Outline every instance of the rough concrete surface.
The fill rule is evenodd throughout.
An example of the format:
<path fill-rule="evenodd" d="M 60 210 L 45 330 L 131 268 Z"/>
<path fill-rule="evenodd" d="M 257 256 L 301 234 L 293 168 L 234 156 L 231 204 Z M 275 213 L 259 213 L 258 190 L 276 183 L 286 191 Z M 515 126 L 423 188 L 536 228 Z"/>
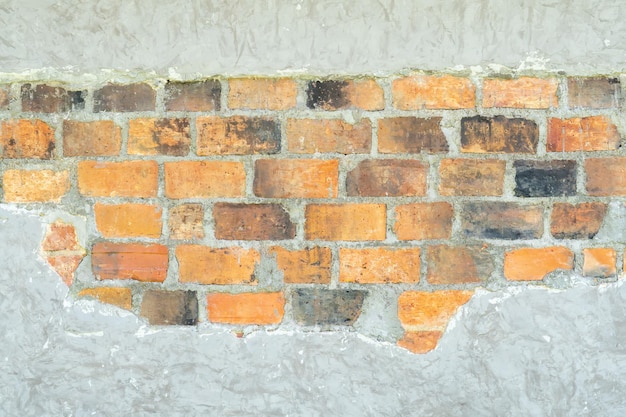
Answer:
<path fill-rule="evenodd" d="M 626 405 L 623 395 L 626 389 L 626 288 L 622 281 L 593 287 L 575 279 L 564 289 L 510 287 L 492 293 L 481 289 L 452 322 L 437 349 L 427 355 L 416 355 L 390 344 L 369 339 L 354 332 L 309 333 L 305 332 L 257 332 L 241 339 L 217 326 L 150 328 L 130 313 L 92 301 L 72 300 L 60 278 L 37 255 L 44 229 L 41 214 L 4 206 L 0 208 L 0 402 L 0 416 L 195 416 L 253 416 L 624 416 Z"/>

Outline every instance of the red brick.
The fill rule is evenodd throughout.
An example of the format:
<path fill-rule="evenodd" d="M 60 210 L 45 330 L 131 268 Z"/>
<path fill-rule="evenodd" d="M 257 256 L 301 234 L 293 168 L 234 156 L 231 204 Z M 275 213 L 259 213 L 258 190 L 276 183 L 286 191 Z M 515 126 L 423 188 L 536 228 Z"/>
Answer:
<path fill-rule="evenodd" d="M 616 264 L 616 251 L 611 248 L 588 248 L 583 250 L 584 261 L 583 266 L 583 275 L 595 277 L 608 277 L 613 276 L 617 273 Z"/>
<path fill-rule="evenodd" d="M 378 150 L 382 153 L 444 153 L 448 152 L 449 148 L 447 141 L 440 126 L 441 117 L 434 117 L 427 119 L 412 117 L 397 117 L 395 118 L 388 118 L 379 120 L 378 139 Z"/>
<path fill-rule="evenodd" d="M 422 196 L 426 194 L 426 184 L 428 172 L 428 165 L 416 160 L 384 159 L 378 160 L 366 160 L 359 163 L 356 168 L 348 172 L 346 180 L 347 196 L 366 196 L 370 197 L 383 196 Z"/>
<path fill-rule="evenodd" d="M 220 110 L 221 85 L 218 80 L 206 80 L 195 82 L 168 82 L 165 86 L 164 102 L 166 111 L 190 111 L 195 112 Z"/>
<path fill-rule="evenodd" d="M 255 196 L 273 198 L 337 198 L 339 162 L 335 160 L 289 159 L 265 159 L 255 161 L 255 173 L 253 187 Z"/>
<path fill-rule="evenodd" d="M 111 304 L 127 310 L 132 310 L 132 292 L 130 288 L 110 287 L 97 287 L 95 288 L 88 288 L 81 290 L 78 294 L 79 297 L 89 297 L 94 298 L 103 303 Z"/>
<path fill-rule="evenodd" d="M 176 256 L 179 266 L 179 280 L 183 283 L 195 283 L 213 285 L 256 284 L 255 269 L 256 265 L 260 263 L 260 253 L 253 249 L 246 249 L 238 247 L 220 248 L 214 248 L 198 245 L 178 245 L 176 249 Z"/>
<path fill-rule="evenodd" d="M 398 316 L 402 326 L 406 330 L 411 332 L 424 331 L 441 331 L 445 329 L 449 321 L 459 308 L 470 300 L 474 291 L 454 290 L 442 290 L 433 292 L 413 291 L 408 291 L 404 292 L 399 296 L 398 303 Z"/>
<path fill-rule="evenodd" d="M 63 152 L 64 156 L 109 156 L 119 155 L 121 148 L 121 128 L 112 121 L 108 120 L 85 122 L 69 120 L 63 120 Z"/>
<path fill-rule="evenodd" d="M 393 104 L 395 108 L 402 110 L 439 109 L 458 109 L 471 108 L 475 107 L 475 87 L 469 79 L 461 77 L 447 76 L 414 75 L 397 79 L 393 81 L 392 86 Z"/>
<path fill-rule="evenodd" d="M 401 205 L 395 208 L 395 217 L 394 232 L 399 240 L 418 240 L 441 239 L 449 239 L 451 235 L 453 215 L 453 208 L 448 202 L 438 202 L 434 203 L 417 203 Z"/>
<path fill-rule="evenodd" d="M 544 248 L 524 248 L 505 252 L 504 269 L 505 279 L 517 281 L 541 280 L 548 274 L 557 270 L 572 270 L 574 266 L 574 255 L 568 248 L 562 247 L 548 247 Z"/>
<path fill-rule="evenodd" d="M 50 201 L 59 202 L 64 195 L 68 192 L 70 187 L 68 171 L 36 170 L 8 170 L 4 172 L 2 186 L 4 193 L 4 201 L 17 203 L 34 202 L 45 202 Z"/>
<path fill-rule="evenodd" d="M 236 197 L 244 196 L 245 190 L 245 184 L 246 178 L 243 162 L 217 161 L 182 161 L 178 162 L 164 162 L 165 174 L 165 195 L 169 198 L 177 199 L 186 198 Z"/>
<path fill-rule="evenodd" d="M 592 239 L 598 232 L 604 219 L 607 209 L 606 203 L 588 203 L 572 204 L 564 203 L 555 203 L 551 215 L 551 232 L 552 236 L 558 239 Z"/>
<path fill-rule="evenodd" d="M 94 207 L 96 226 L 102 236 L 111 238 L 136 237 L 140 237 L 159 238 L 161 235 L 162 223 L 162 208 L 158 206 L 142 204 L 130 204 L 108 205 L 96 203 Z"/>
<path fill-rule="evenodd" d="M 280 123 L 274 119 L 263 117 L 234 116 L 228 117 L 207 116 L 197 118 L 197 154 L 201 156 L 234 154 L 238 155 L 253 154 L 274 154 L 280 151 L 281 142 Z"/>
<path fill-rule="evenodd" d="M 174 239 L 183 240 L 200 239 L 204 238 L 204 231 L 203 227 L 204 215 L 204 207 L 200 204 L 185 204 L 174 207 L 169 210 L 169 221 L 168 225 L 169 229 L 169 238 Z"/>
<path fill-rule="evenodd" d="M 464 203 L 461 219 L 461 232 L 464 237 L 486 239 L 539 239 L 543 233 L 543 207 L 539 205 L 526 205 L 509 202 L 491 201 L 481 201 Z"/>
<path fill-rule="evenodd" d="M 308 240 L 358 241 L 365 240 L 384 240 L 386 236 L 386 208 L 384 204 L 308 204 L 305 210 L 306 221 L 305 226 L 305 235 Z"/>
<path fill-rule="evenodd" d="M 312 109 L 331 110 L 338 110 L 352 108 L 356 108 L 373 111 L 384 109 L 384 93 L 382 89 L 375 80 L 369 79 L 360 79 L 358 80 L 335 80 L 313 81 L 309 82 L 307 89 L 307 107 Z"/>
<path fill-rule="evenodd" d="M 213 215 L 215 223 L 215 235 L 216 239 L 237 240 L 274 240 L 293 239 L 295 235 L 295 224 L 293 224 L 287 211 L 280 204 L 250 204 L 216 203 L 213 209 Z"/>
<path fill-rule="evenodd" d="M 401 340 L 398 341 L 398 346 L 402 347 L 414 353 L 423 354 L 435 349 L 439 340 L 444 333 L 440 331 L 419 331 L 415 332 L 406 332 Z"/>
<path fill-rule="evenodd" d="M 585 160 L 586 182 L 586 189 L 588 194 L 594 196 L 626 196 L 626 157 L 611 157 L 609 158 L 592 158 Z"/>
<path fill-rule="evenodd" d="M 84 257 L 84 253 L 80 255 L 61 255 L 47 256 L 46 259 L 48 263 L 62 279 L 65 284 L 69 287 L 73 284 L 74 274 L 79 265 Z"/>
<path fill-rule="evenodd" d="M 363 119 L 357 123 L 352 124 L 339 119 L 288 119 L 286 132 L 288 152 L 303 154 L 324 153 L 357 154 L 370 152 L 372 136 L 371 123 L 369 119 Z"/>
<path fill-rule="evenodd" d="M 144 295 L 141 306 L 140 316 L 146 318 L 151 325 L 195 325 L 198 321 L 198 304 L 197 293 L 194 291 L 183 291 L 147 290 Z"/>
<path fill-rule="evenodd" d="M 603 151 L 616 150 L 619 146 L 621 138 L 616 126 L 608 116 L 591 116 L 589 117 L 564 119 L 550 118 L 548 123 L 547 152 Z"/>
<path fill-rule="evenodd" d="M 379 247 L 362 249 L 344 248 L 339 248 L 339 278 L 341 282 L 366 284 L 403 283 L 417 283 L 420 279 L 420 248 L 394 248 Z"/>
<path fill-rule="evenodd" d="M 329 248 L 321 247 L 313 247 L 300 250 L 290 250 L 280 247 L 272 247 L 269 252 L 276 256 L 276 262 L 278 267 L 283 273 L 284 282 L 288 284 L 304 284 L 308 283 L 315 284 L 329 284 L 331 279 L 331 271 L 332 253 Z"/>
<path fill-rule="evenodd" d="M 427 247 L 426 251 L 427 273 L 426 278 L 430 284 L 439 285 L 444 285 L 470 283 L 477 283 L 485 281 L 489 278 L 494 269 L 494 261 L 486 245 L 482 246 L 458 246 L 435 245 Z"/>
<path fill-rule="evenodd" d="M 539 133 L 538 127 L 536 123 L 530 120 L 518 118 L 507 118 L 503 116 L 488 117 L 478 116 L 461 118 L 461 151 L 472 153 L 535 153 L 537 148 Z"/>
<path fill-rule="evenodd" d="M 256 109 L 279 110 L 286 110 L 295 107 L 297 95 L 297 84 L 293 79 L 283 78 L 272 79 L 272 78 L 259 79 L 249 78 L 242 78 L 240 79 L 230 79 L 229 83 L 228 104 L 230 109 Z"/>
<path fill-rule="evenodd" d="M 439 171 L 440 178 L 439 191 L 440 195 L 445 196 L 498 196 L 502 195 L 503 191 L 506 162 L 502 160 L 486 159 L 445 159 L 440 162 Z"/>
<path fill-rule="evenodd" d="M 86 91 L 68 91 L 64 88 L 45 85 L 39 85 L 33 86 L 30 84 L 24 84 L 21 88 L 21 92 L 22 112 L 29 112 L 54 113 L 62 113 L 74 110 L 80 110 L 84 109 L 85 103 Z"/>
<path fill-rule="evenodd" d="M 597 77 L 591 77 L 585 78 L 577 77 L 568 79 L 568 92 L 569 108 L 605 109 L 619 107 L 621 100 L 621 87 L 619 79 L 615 78 Z"/>
<path fill-rule="evenodd" d="M 109 84 L 95 91 L 94 92 L 94 112 L 126 112 L 155 111 L 156 94 L 155 90 L 147 84 L 143 83 L 136 83 L 127 85 Z"/>
<path fill-rule="evenodd" d="M 128 144 L 128 153 L 132 155 L 157 155 L 184 156 L 189 153 L 191 139 L 189 127 L 189 119 L 185 118 L 164 119 L 148 118 L 134 119 L 129 121 Z"/>
<path fill-rule="evenodd" d="M 3 121 L 0 129 L 0 158 L 23 158 L 51 159 L 55 148 L 54 131 L 48 124 L 40 120 L 23 120 L 13 120 Z"/>
<path fill-rule="evenodd" d="M 81 194 L 94 197 L 137 197 L 148 198 L 157 196 L 158 180 L 158 164 L 154 161 L 136 161 L 114 162 L 82 161 L 78 163 L 78 187 Z"/>
<path fill-rule="evenodd" d="M 168 247 L 156 244 L 149 245 L 134 243 L 121 243 L 99 242 L 94 244 L 91 253 L 92 267 L 95 277 L 100 280 L 111 279 L 131 279 L 146 282 L 163 282 L 166 277 L 168 265 Z"/>
<path fill-rule="evenodd" d="M 545 109 L 558 107 L 558 100 L 557 95 L 558 83 L 558 79 L 544 79 L 528 77 L 521 77 L 517 79 L 485 79 L 483 83 L 483 98 L 482 105 L 487 108 L 491 107 L 510 108 Z"/>
<path fill-rule="evenodd" d="M 207 302 L 208 318 L 210 322 L 217 323 L 244 325 L 267 325 L 278 324 L 283 320 L 285 299 L 282 292 L 275 292 L 273 293 L 243 293 L 237 294 L 213 293 L 207 295 Z"/>

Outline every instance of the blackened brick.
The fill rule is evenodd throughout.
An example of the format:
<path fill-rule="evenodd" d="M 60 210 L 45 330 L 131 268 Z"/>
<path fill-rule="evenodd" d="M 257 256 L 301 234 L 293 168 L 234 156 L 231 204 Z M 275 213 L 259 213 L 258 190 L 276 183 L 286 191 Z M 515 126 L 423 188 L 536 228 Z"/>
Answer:
<path fill-rule="evenodd" d="M 165 96 L 164 94 L 165 107 L 167 111 L 209 111 L 220 110 L 221 103 L 220 99 L 221 95 L 221 83 L 217 80 L 207 80 L 199 82 L 168 82 L 165 86 Z"/>
<path fill-rule="evenodd" d="M 576 162 L 569 160 L 533 161 L 524 161 L 520 160 L 513 163 L 516 170 L 515 182 L 516 181 L 515 195 L 519 197 L 541 197 L 564 196 L 571 196 L 576 194 Z"/>
<path fill-rule="evenodd" d="M 314 109 L 318 108 L 325 109 L 338 109 L 343 108 L 349 105 L 349 101 L 347 97 L 346 90 L 348 83 L 347 81 L 335 80 L 327 80 L 325 81 L 312 81 L 308 84 L 307 93 L 307 107 Z"/>
<path fill-rule="evenodd" d="M 179 291 L 147 290 L 143 297 L 140 315 L 148 320 L 151 325 L 195 325 L 198 320 L 198 303 L 196 291 Z"/>
<path fill-rule="evenodd" d="M 594 77 L 588 78 L 568 78 L 569 107 L 574 108 L 584 108 L 601 109 L 618 107 L 621 99 L 621 87 L 619 79 L 615 78 Z"/>
<path fill-rule="evenodd" d="M 33 86 L 30 84 L 24 84 L 21 88 L 22 111 L 27 112 L 56 113 L 84 109 L 85 101 L 86 91 L 68 91 L 64 88 L 45 85 L 39 85 Z"/>
<path fill-rule="evenodd" d="M 518 118 L 507 118 L 503 116 L 488 117 L 478 116 L 466 117 L 461 120 L 461 138 L 462 152 L 483 153 L 536 153 L 539 134 L 538 128 L 536 123 L 530 120 Z"/>
<path fill-rule="evenodd" d="M 99 89 L 94 92 L 94 112 L 123 112 L 146 111 L 155 111 L 156 91 L 146 83 L 139 83 L 127 85 L 109 84 Z"/>
<path fill-rule="evenodd" d="M 294 319 L 298 324 L 306 326 L 327 325 L 352 325 L 359 317 L 366 293 L 365 291 L 340 289 L 332 290 L 325 289 L 299 288 L 294 291 L 292 295 L 292 306 Z"/>
<path fill-rule="evenodd" d="M 461 218 L 461 227 L 463 236 L 473 238 L 502 239 L 533 239 L 540 238 L 543 232 L 543 208 L 539 205 L 526 205 L 507 202 L 469 202 L 464 205 Z"/>

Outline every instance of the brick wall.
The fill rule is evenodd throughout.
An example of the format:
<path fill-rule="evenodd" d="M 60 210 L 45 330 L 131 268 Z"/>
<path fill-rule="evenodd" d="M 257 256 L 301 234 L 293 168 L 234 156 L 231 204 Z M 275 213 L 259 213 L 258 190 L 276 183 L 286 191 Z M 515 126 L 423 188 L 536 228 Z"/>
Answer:
<path fill-rule="evenodd" d="M 85 249 L 79 244 L 72 226 L 61 221 L 51 225 L 41 251 L 74 293 L 133 310 L 154 325 L 193 325 L 205 321 L 231 326 L 235 332 L 252 325 L 275 327 L 288 322 L 304 328 L 325 330 L 355 324 L 369 295 L 383 285 L 398 288 L 397 316 L 406 334 L 397 343 L 417 353 L 433 349 L 455 310 L 470 299 L 475 288 L 537 284 L 553 272 L 565 270 L 595 280 L 615 279 L 624 268 L 624 242 L 595 242 L 611 201 L 623 204 L 626 193 L 626 155 L 621 147 L 621 79 L 613 77 L 581 77 L 553 74 L 518 76 L 471 76 L 455 74 L 416 74 L 383 78 L 280 78 L 210 79 L 185 82 L 157 79 L 131 84 L 108 84 L 81 88 L 53 83 L 14 83 L 0 87 L 0 141 L 2 201 L 44 211 L 58 208 L 88 216 L 89 234 Z M 82 260 L 88 273 L 73 276 Z"/>

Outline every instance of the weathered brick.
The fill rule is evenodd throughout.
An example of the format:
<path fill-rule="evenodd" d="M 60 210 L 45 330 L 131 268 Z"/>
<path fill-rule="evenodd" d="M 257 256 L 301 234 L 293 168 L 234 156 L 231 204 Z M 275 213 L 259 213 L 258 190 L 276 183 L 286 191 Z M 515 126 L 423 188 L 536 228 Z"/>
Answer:
<path fill-rule="evenodd" d="M 10 100 L 10 87 L 7 85 L 0 85 L 0 110 L 5 110 L 9 108 Z"/>
<path fill-rule="evenodd" d="M 242 293 L 238 294 L 214 293 L 207 295 L 207 300 L 208 320 L 214 323 L 220 323 L 242 325 L 272 325 L 278 324 L 283 320 L 285 299 L 282 292 L 273 292 L 271 293 Z"/>
<path fill-rule="evenodd" d="M 171 208 L 169 211 L 169 222 L 168 220 L 169 236 L 172 239 L 183 240 L 200 239 L 204 238 L 204 231 L 203 227 L 204 215 L 204 207 L 200 204 L 184 204 Z"/>
<path fill-rule="evenodd" d="M 156 94 L 155 90 L 147 84 L 143 83 L 136 83 L 127 85 L 109 84 L 95 91 L 94 92 L 94 112 L 122 112 L 151 111 L 155 111 Z"/>
<path fill-rule="evenodd" d="M 448 202 L 436 202 L 434 203 L 417 203 L 401 205 L 397 206 L 395 210 L 395 217 L 394 232 L 399 240 L 418 240 L 441 239 L 449 239 L 451 235 L 453 216 L 453 208 Z"/>
<path fill-rule="evenodd" d="M 346 180 L 347 196 L 366 196 L 370 197 L 381 196 L 422 196 L 426 194 L 426 185 L 428 170 L 428 165 L 416 160 L 384 159 L 378 160 L 366 160 L 359 163 L 356 168 L 348 172 Z"/>
<path fill-rule="evenodd" d="M 235 116 L 227 117 L 207 116 L 209 117 L 197 117 L 197 154 L 201 156 L 233 154 L 241 155 L 250 154 L 274 154 L 280 152 L 281 142 L 280 123 L 270 118 L 260 117 Z"/>
<path fill-rule="evenodd" d="M 547 152 L 606 151 L 618 149 L 621 138 L 616 126 L 608 116 L 591 116 L 590 117 L 562 119 L 554 118 L 550 118 L 548 123 Z"/>
<path fill-rule="evenodd" d="M 398 346 L 402 347 L 414 353 L 423 354 L 435 349 L 439 340 L 444 333 L 440 331 L 418 331 L 416 332 L 406 332 L 401 340 L 398 341 Z"/>
<path fill-rule="evenodd" d="M 153 244 L 99 242 L 94 244 L 91 253 L 92 267 L 95 277 L 100 280 L 111 279 L 131 279 L 146 282 L 163 282 L 166 277 L 168 265 L 168 249 L 165 245 Z"/>
<path fill-rule="evenodd" d="M 198 301 L 196 291 L 183 291 L 147 290 L 143 297 L 141 307 L 140 316 L 146 318 L 151 325 L 195 325 L 198 321 Z"/>
<path fill-rule="evenodd" d="M 377 283 L 417 283 L 420 279 L 420 248 L 393 248 L 379 247 L 377 248 L 364 248 L 360 249 L 344 248 L 339 248 L 339 278 L 341 282 L 366 284 Z"/>
<path fill-rule="evenodd" d="M 502 160 L 488 159 L 444 159 L 440 161 L 439 172 L 440 179 L 439 190 L 439 194 L 443 196 L 500 196 L 503 192 L 504 178 L 506 162 Z"/>
<path fill-rule="evenodd" d="M 30 84 L 24 84 L 21 88 L 21 96 L 22 112 L 29 112 L 54 113 L 60 113 L 84 109 L 85 103 L 86 91 L 68 91 L 64 88 L 60 87 L 55 87 L 41 84 L 34 86 Z"/>
<path fill-rule="evenodd" d="M 13 120 L 3 121 L 0 128 L 0 157 L 13 159 L 18 158 L 27 158 L 48 159 L 52 158 L 55 147 L 54 131 L 48 124 L 40 120 L 30 120 L 22 119 L 20 120 Z"/>
<path fill-rule="evenodd" d="M 286 132 L 288 152 L 308 154 L 315 153 L 335 153 L 346 154 L 369 153 L 371 148 L 372 132 L 370 119 L 363 119 L 356 123 L 352 124 L 339 119 L 288 119 Z"/>
<path fill-rule="evenodd" d="M 552 236 L 558 239 L 592 239 L 598 232 L 604 219 L 607 209 L 606 203 L 588 203 L 572 204 L 564 203 L 555 203 L 551 215 L 551 232 Z"/>
<path fill-rule="evenodd" d="M 538 127 L 536 123 L 530 120 L 518 118 L 509 118 L 502 116 L 487 117 L 479 116 L 461 118 L 461 151 L 471 153 L 535 153 L 537 148 L 539 133 Z"/>
<path fill-rule="evenodd" d="M 617 274 L 616 263 L 617 258 L 615 249 L 609 248 L 588 248 L 583 250 L 584 261 L 583 266 L 583 275 L 595 277 L 609 277 Z"/>
<path fill-rule="evenodd" d="M 260 262 L 260 253 L 253 249 L 246 249 L 238 247 L 222 248 L 214 248 L 198 245 L 178 245 L 176 249 L 176 256 L 179 266 L 179 280 L 183 283 L 194 283 L 214 285 L 256 284 L 257 279 L 254 273 L 256 265 Z"/>
<path fill-rule="evenodd" d="M 166 111 L 190 111 L 195 112 L 220 110 L 221 85 L 218 80 L 205 80 L 196 82 L 182 82 L 168 81 L 165 87 L 164 101 Z"/>
<path fill-rule="evenodd" d="M 135 161 L 115 162 L 81 161 L 78 165 L 78 187 L 81 194 L 94 197 L 137 197 L 148 198 L 157 196 L 158 180 L 158 164 L 154 161 Z"/>
<path fill-rule="evenodd" d="M 315 284 L 330 284 L 332 255 L 330 248 L 322 247 L 313 247 L 300 250 L 290 250 L 280 247 L 272 247 L 269 252 L 276 256 L 276 262 L 278 267 L 283 273 L 284 282 L 288 284 L 304 284 L 308 283 Z"/>
<path fill-rule="evenodd" d="M 50 225 L 42 243 L 41 249 L 46 252 L 74 251 L 81 250 L 74 225 L 58 220 Z"/>
<path fill-rule="evenodd" d="M 109 205 L 96 203 L 94 207 L 96 226 L 102 236 L 111 238 L 136 237 L 140 237 L 159 238 L 161 235 L 162 223 L 162 208 L 154 205 L 140 204 L 127 204 Z"/>
<path fill-rule="evenodd" d="M 118 287 L 97 287 L 95 288 L 88 288 L 81 290 L 78 294 L 79 297 L 89 297 L 94 298 L 103 303 L 112 304 L 124 309 L 131 310 L 132 308 L 132 292 L 130 288 Z"/>
<path fill-rule="evenodd" d="M 237 240 L 274 240 L 293 239 L 295 235 L 295 224 L 293 224 L 287 211 L 280 204 L 250 204 L 228 203 L 216 203 L 213 209 L 213 215 L 215 223 L 215 235 L 216 239 Z"/>
<path fill-rule="evenodd" d="M 588 194 L 594 196 L 626 196 L 626 157 L 612 157 L 610 158 L 591 158 L 585 160 L 586 182 L 586 189 Z"/>
<path fill-rule="evenodd" d="M 572 270 L 574 266 L 574 255 L 567 247 L 547 247 L 545 248 L 525 248 L 508 251 L 505 253 L 504 266 L 504 274 L 506 279 L 516 281 L 541 280 L 548 274 L 557 270 Z"/>
<path fill-rule="evenodd" d="M 458 109 L 471 108 L 475 107 L 475 87 L 471 81 L 467 78 L 443 75 L 445 76 L 414 75 L 397 79 L 392 82 L 392 88 L 393 104 L 395 108 L 402 110 L 439 109 Z"/>
<path fill-rule="evenodd" d="M 165 195 L 169 198 L 177 199 L 186 198 L 236 197 L 243 196 L 245 192 L 245 186 L 246 176 L 243 163 L 227 161 L 182 161 L 178 162 L 164 162 L 165 180 Z"/>
<path fill-rule="evenodd" d="M 538 197 L 571 196 L 576 195 L 576 170 L 577 166 L 576 161 L 570 160 L 553 160 L 545 161 L 517 160 L 513 165 L 516 171 L 515 178 L 516 186 L 514 192 L 517 197 Z"/>
<path fill-rule="evenodd" d="M 359 241 L 364 240 L 384 240 L 386 235 L 386 209 L 384 204 L 308 204 L 305 209 L 305 233 L 306 239 L 313 240 Z"/>
<path fill-rule="evenodd" d="M 568 99 L 570 108 L 583 108 L 598 109 L 615 108 L 619 107 L 621 99 L 621 87 L 619 79 L 615 78 L 595 77 L 583 78 L 577 77 L 568 79 Z"/>
<path fill-rule="evenodd" d="M 378 139 L 378 150 L 382 153 L 447 153 L 450 147 L 440 126 L 441 117 L 434 117 L 426 119 L 414 117 L 394 117 L 379 120 Z"/>
<path fill-rule="evenodd" d="M 63 156 L 108 156 L 119 155 L 121 148 L 121 128 L 112 121 L 108 120 L 85 122 L 70 120 L 63 120 Z"/>
<path fill-rule="evenodd" d="M 536 239 L 541 237 L 543 233 L 543 208 L 539 205 L 525 205 L 507 202 L 469 202 L 464 204 L 461 219 L 461 227 L 462 233 L 465 237 L 474 238 L 499 239 Z"/>
<path fill-rule="evenodd" d="M 558 100 L 557 96 L 558 80 L 553 78 L 551 79 L 544 79 L 529 77 L 521 77 L 516 79 L 485 79 L 483 83 L 483 99 L 482 103 L 483 107 L 517 108 L 540 109 L 545 109 L 558 107 Z"/>
<path fill-rule="evenodd" d="M 74 274 L 79 265 L 84 257 L 84 254 L 78 255 L 64 255 L 59 255 L 47 256 L 46 260 L 48 263 L 62 279 L 65 284 L 69 287 L 71 286 L 74 278 Z"/>
<path fill-rule="evenodd" d="M 295 321 L 299 324 L 305 326 L 351 325 L 358 319 L 367 291 L 342 289 L 298 288 L 293 291 L 292 296 L 292 313 Z"/>
<path fill-rule="evenodd" d="M 449 321 L 459 308 L 470 300 L 474 291 L 458 290 L 442 290 L 433 292 L 413 291 L 407 291 L 402 293 L 398 299 L 398 316 L 402 326 L 406 330 L 411 332 L 426 331 L 441 331 L 445 329 Z"/>
<path fill-rule="evenodd" d="M 297 95 L 297 84 L 294 79 L 284 78 L 267 78 L 261 79 L 247 78 L 229 79 L 228 107 L 232 109 L 252 109 L 285 110 L 295 107 Z"/>
<path fill-rule="evenodd" d="M 439 285 L 459 284 L 468 283 L 477 283 L 482 282 L 488 279 L 494 270 L 493 256 L 489 252 L 487 246 L 458 246 L 434 245 L 428 247 L 426 250 L 427 274 L 426 278 L 430 284 Z"/>
<path fill-rule="evenodd" d="M 59 202 L 64 195 L 68 192 L 70 187 L 68 171 L 36 170 L 11 170 L 4 171 L 2 188 L 4 192 L 4 201 L 17 203 L 28 202 L 45 202 L 50 201 Z"/>
<path fill-rule="evenodd" d="M 189 119 L 185 118 L 164 119 L 148 118 L 134 119 L 129 121 L 128 144 L 128 153 L 132 155 L 157 155 L 184 156 L 189 153 L 191 139 L 189 125 Z"/>
<path fill-rule="evenodd" d="M 255 170 L 253 186 L 254 194 L 259 197 L 278 198 L 337 198 L 338 184 L 339 160 L 289 159 L 265 159 L 255 161 Z"/>
<path fill-rule="evenodd" d="M 369 79 L 361 79 L 357 80 L 336 80 L 314 81 L 309 82 L 306 92 L 307 94 L 307 107 L 312 109 L 331 110 L 337 110 L 351 108 L 356 108 L 373 111 L 384 109 L 384 93 L 382 89 L 375 80 Z"/>

